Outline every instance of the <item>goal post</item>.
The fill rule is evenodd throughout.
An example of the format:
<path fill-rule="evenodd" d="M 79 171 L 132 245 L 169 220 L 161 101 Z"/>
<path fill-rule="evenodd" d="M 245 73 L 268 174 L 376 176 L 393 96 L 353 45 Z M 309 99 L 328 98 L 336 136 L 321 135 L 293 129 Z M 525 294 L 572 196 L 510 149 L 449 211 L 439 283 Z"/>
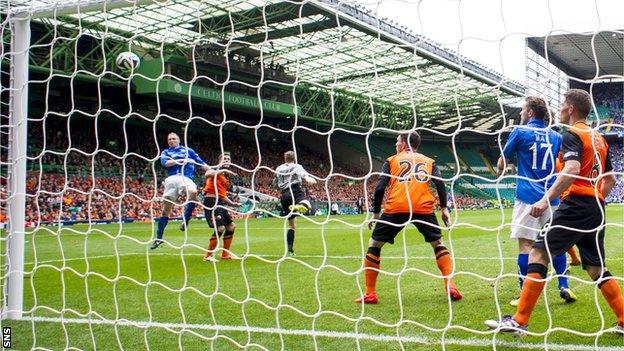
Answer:
<path fill-rule="evenodd" d="M 23 294 L 25 227 L 27 139 L 28 91 L 30 32 L 30 18 L 11 18 L 9 23 L 11 30 L 11 47 L 9 120 L 8 133 L 9 146 L 8 171 L 8 229 L 6 239 L 6 274 L 2 314 L 2 318 L 13 319 L 18 319 L 22 317 L 23 303 Z"/>

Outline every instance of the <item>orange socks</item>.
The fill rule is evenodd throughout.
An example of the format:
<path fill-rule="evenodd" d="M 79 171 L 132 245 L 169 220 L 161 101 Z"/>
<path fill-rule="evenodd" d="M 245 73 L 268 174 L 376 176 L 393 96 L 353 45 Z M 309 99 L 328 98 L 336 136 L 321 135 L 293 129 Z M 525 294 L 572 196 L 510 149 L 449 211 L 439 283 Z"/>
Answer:
<path fill-rule="evenodd" d="M 380 256 L 381 248 L 373 247 L 369 247 L 368 251 L 365 257 L 364 262 L 365 290 L 365 294 L 368 295 L 376 292 L 376 281 L 379 273 L 380 263 Z"/>
<path fill-rule="evenodd" d="M 533 263 L 528 265 L 528 271 L 527 276 L 524 282 L 520 297 L 519 305 L 518 305 L 516 313 L 513 318 L 515 321 L 524 326 L 528 325 L 528 322 L 537 302 L 538 299 L 544 287 L 545 281 L 539 282 L 532 279 L 544 279 L 547 274 L 547 267 L 540 264 Z"/>
<path fill-rule="evenodd" d="M 228 258 L 231 256 L 229 251 L 230 249 L 233 238 L 233 232 L 227 231 L 226 230 L 223 236 L 223 248 L 224 250 L 222 254 L 222 258 Z"/>
<path fill-rule="evenodd" d="M 444 279 L 445 287 L 451 287 L 455 288 L 454 284 L 449 277 L 452 272 L 453 268 L 452 263 L 452 258 L 450 253 L 446 247 L 441 245 L 434 248 L 434 252 L 436 259 L 436 263 L 440 271 L 445 278 Z"/>
<path fill-rule="evenodd" d="M 210 239 L 205 256 L 205 257 L 209 257 L 213 255 L 213 253 L 217 246 L 218 242 L 217 236 L 214 232 Z"/>
<path fill-rule="evenodd" d="M 624 325 L 624 299 L 619 285 L 615 279 L 609 279 L 599 284 L 599 287 L 605 299 L 615 314 L 620 325 Z M 608 271 L 602 276 L 605 278 L 612 276 Z"/>

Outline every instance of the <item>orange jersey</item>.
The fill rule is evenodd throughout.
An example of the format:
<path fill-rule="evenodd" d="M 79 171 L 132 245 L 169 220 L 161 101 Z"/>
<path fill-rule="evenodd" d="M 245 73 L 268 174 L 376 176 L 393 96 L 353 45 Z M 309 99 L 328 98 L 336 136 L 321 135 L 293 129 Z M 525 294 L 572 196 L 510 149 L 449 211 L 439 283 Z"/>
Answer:
<path fill-rule="evenodd" d="M 611 170 L 610 161 L 607 159 L 608 155 L 608 145 L 605 139 L 598 133 L 594 131 L 586 124 L 582 122 L 577 122 L 572 127 L 564 140 L 564 144 L 562 149 L 563 161 L 576 160 L 580 162 L 580 167 L 579 176 L 584 177 L 589 179 L 577 178 L 567 190 L 562 194 L 562 198 L 572 195 L 593 197 L 597 195 L 600 200 L 604 202 L 604 196 L 600 193 L 599 188 L 600 184 L 598 178 L 603 174 Z"/>
<path fill-rule="evenodd" d="M 432 194 L 429 187 L 430 177 L 432 173 L 433 169 L 434 160 L 421 154 L 405 151 L 387 159 L 389 170 L 389 174 L 392 176 L 389 183 L 387 198 L 384 208 L 384 213 L 404 213 L 427 214 L 434 212 L 435 197 Z"/>
<path fill-rule="evenodd" d="M 229 188 L 230 184 L 229 179 L 222 173 L 220 173 L 215 176 L 208 177 L 204 186 L 203 191 L 204 195 L 211 197 L 216 197 L 223 198 L 227 196 L 227 192 Z"/>

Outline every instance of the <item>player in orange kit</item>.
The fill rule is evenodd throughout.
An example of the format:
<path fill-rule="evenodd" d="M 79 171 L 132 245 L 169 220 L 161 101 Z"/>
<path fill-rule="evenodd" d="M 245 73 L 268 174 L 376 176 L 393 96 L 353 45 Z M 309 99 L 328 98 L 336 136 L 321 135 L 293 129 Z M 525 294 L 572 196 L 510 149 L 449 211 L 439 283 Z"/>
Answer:
<path fill-rule="evenodd" d="M 536 218 L 547 210 L 549 201 L 561 195 L 564 200 L 554 213 L 550 227 L 543 231 L 530 252 L 527 278 L 521 292 L 520 299 L 515 315 L 503 316 L 501 320 L 488 320 L 484 323 L 490 328 L 503 332 L 521 335 L 526 333 L 531 315 L 544 288 L 549 257 L 561 255 L 575 245 L 579 248 L 583 267 L 594 281 L 617 318 L 617 321 L 612 331 L 624 334 L 624 299 L 619 284 L 606 267 L 604 243 L 605 229 L 605 216 L 604 199 L 611 191 L 616 181 L 608 154 L 608 145 L 605 139 L 588 125 L 587 118 L 592 106 L 591 97 L 585 90 L 572 89 L 565 93 L 560 110 L 560 122 L 569 125 L 570 129 L 564 136 L 561 150 L 564 166 L 554 185 L 549 189 L 543 198 L 532 206 L 530 214 Z"/>
<path fill-rule="evenodd" d="M 434 160 L 417 152 L 421 139 L 419 133 L 414 132 L 399 134 L 395 145 L 397 154 L 388 158 L 382 167 L 382 173 L 374 194 L 374 219 L 376 223 L 369 243 L 369 247 L 363 263 L 366 289 L 364 295 L 354 300 L 358 303 L 376 304 L 378 300 L 376 289 L 376 282 L 380 267 L 380 259 L 381 249 L 385 243 L 393 244 L 396 236 L 407 224 L 411 223 L 415 225 L 428 243 L 432 246 L 438 267 L 444 277 L 445 289 L 452 300 L 460 300 L 462 296 L 450 278 L 453 268 L 451 254 L 443 244 L 441 230 L 434 212 L 435 199 L 429 189 L 429 184 L 432 180 L 439 196 L 443 222 L 449 227 L 450 217 L 447 205 L 447 194 L 439 169 L 434 165 Z M 383 214 L 379 215 L 386 187 L 388 191 Z M 373 220 L 369 224 L 369 230 L 373 227 Z"/>
<path fill-rule="evenodd" d="M 218 244 L 218 237 L 222 237 L 223 243 L 223 251 L 221 257 L 222 260 L 232 259 L 230 248 L 233 238 L 234 232 L 236 227 L 228 211 L 224 206 L 230 206 L 239 207 L 240 203 L 230 200 L 228 196 L 230 185 L 228 174 L 233 175 L 236 174 L 228 170 L 231 164 L 231 158 L 229 152 L 224 152 L 220 164 L 220 169 L 207 177 L 205 185 L 203 189 L 204 199 L 203 203 L 206 221 L 210 227 L 216 229 L 210 238 L 204 258 L 204 261 L 217 261 L 213 254 Z"/>

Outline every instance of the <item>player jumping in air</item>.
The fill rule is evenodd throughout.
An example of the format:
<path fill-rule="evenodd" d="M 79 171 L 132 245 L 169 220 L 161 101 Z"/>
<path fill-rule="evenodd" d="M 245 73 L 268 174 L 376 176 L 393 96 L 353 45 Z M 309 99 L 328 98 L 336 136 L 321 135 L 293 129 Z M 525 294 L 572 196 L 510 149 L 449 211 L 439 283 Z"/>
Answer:
<path fill-rule="evenodd" d="M 433 249 L 437 265 L 444 278 L 445 290 L 452 300 L 459 300 L 463 297 L 450 278 L 453 269 L 451 254 L 443 244 L 441 232 L 434 211 L 435 199 L 429 189 L 429 184 L 432 180 L 439 196 L 443 222 L 450 226 L 450 217 L 447 205 L 447 194 L 439 169 L 434 165 L 434 160 L 417 152 L 421 140 L 419 133 L 414 132 L 401 134 L 397 137 L 396 148 L 397 154 L 387 159 L 382 167 L 382 173 L 374 193 L 374 219 L 377 220 L 369 244 L 368 251 L 363 262 L 366 289 L 364 295 L 356 299 L 356 303 L 376 304 L 378 300 L 376 289 L 376 282 L 380 267 L 380 259 L 381 249 L 385 243 L 393 244 L 396 236 L 407 224 L 411 223 L 415 225 Z M 379 216 L 386 187 L 388 192 L 383 215 Z M 369 224 L 369 230 L 373 227 L 373 220 Z M 431 179 L 432 175 L 439 179 Z"/>
<path fill-rule="evenodd" d="M 284 164 L 280 165 L 276 170 L 276 176 L 274 183 L 280 190 L 282 194 L 280 198 L 282 209 L 281 216 L 288 216 L 287 246 L 289 255 L 294 256 L 294 245 L 296 222 L 295 222 L 297 213 L 304 214 L 311 210 L 311 205 L 309 201 L 305 199 L 305 195 L 301 186 L 302 180 L 309 184 L 316 184 L 316 180 L 300 165 L 295 162 L 295 154 L 292 150 L 284 153 Z"/>
<path fill-rule="evenodd" d="M 549 115 L 545 101 L 538 97 L 530 96 L 525 98 L 525 103 L 521 112 L 521 122 L 524 126 L 515 128 L 511 134 L 503 150 L 503 157 L 499 158 L 497 165 L 500 175 L 504 171 L 506 160 L 517 159 L 517 168 L 518 176 L 516 190 L 516 195 L 512 217 L 512 228 L 510 238 L 518 240 L 519 253 L 517 260 L 519 272 L 519 281 L 521 290 L 527 273 L 529 253 L 542 227 L 549 222 L 553 211 L 559 206 L 560 201 L 558 197 L 553 199 L 550 203 L 551 207 L 539 217 L 530 216 L 529 212 L 532 205 L 542 199 L 545 193 L 555 182 L 556 165 L 555 161 L 561 146 L 562 138 L 560 134 L 547 127 Z M 567 265 L 565 253 L 552 258 L 552 264 L 558 276 L 558 281 L 560 292 L 560 297 L 569 303 L 576 301 L 577 297 L 569 288 L 567 274 Z M 511 306 L 517 306 L 519 300 L 515 299 L 510 302 Z"/>
<path fill-rule="evenodd" d="M 543 198 L 532 206 L 530 214 L 538 219 L 549 208 L 549 202 L 557 198 L 563 193 L 561 205 L 554 213 L 551 225 L 547 231 L 541 233 L 530 252 L 527 278 L 522 289 L 518 306 L 514 316 L 503 316 L 502 321 L 488 320 L 485 323 L 489 328 L 522 336 L 526 332 L 531 314 L 544 287 L 549 258 L 564 254 L 570 248 L 575 245 L 579 248 L 583 267 L 594 281 L 617 318 L 617 322 L 613 330 L 624 334 L 624 299 L 619 285 L 605 265 L 604 235 L 605 214 L 604 199 L 610 192 L 616 182 L 608 155 L 608 144 L 602 136 L 591 129 L 587 122 L 587 117 L 591 109 L 591 96 L 583 90 L 573 89 L 565 93 L 560 109 L 560 122 L 571 126 L 563 138 L 562 155 L 564 166 L 562 171 L 552 187 L 548 190 Z"/>
<path fill-rule="evenodd" d="M 150 249 L 157 249 L 163 242 L 164 231 L 168 223 L 171 210 L 175 202 L 185 193 L 188 203 L 184 212 L 184 219 L 191 218 L 197 198 L 197 187 L 193 180 L 196 165 L 205 171 L 209 170 L 208 166 L 194 150 L 188 147 L 180 145 L 180 137 L 174 132 L 168 134 L 167 139 L 169 147 L 162 151 L 160 159 L 161 165 L 167 169 L 168 177 L 164 180 L 163 207 L 162 214 L 158 222 L 157 233 L 157 237 L 152 243 Z"/>

